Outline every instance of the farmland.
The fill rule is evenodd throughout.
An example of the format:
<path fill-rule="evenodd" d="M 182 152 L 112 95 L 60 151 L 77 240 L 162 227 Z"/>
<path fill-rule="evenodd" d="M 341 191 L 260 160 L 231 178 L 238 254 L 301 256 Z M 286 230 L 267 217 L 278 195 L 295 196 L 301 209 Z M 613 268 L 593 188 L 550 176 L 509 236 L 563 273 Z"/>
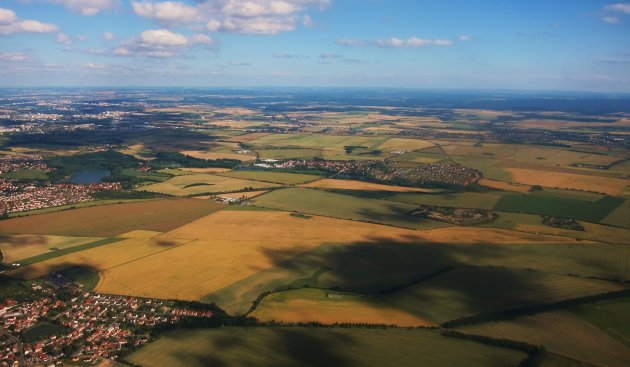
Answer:
<path fill-rule="evenodd" d="M 511 174 L 513 182 L 521 184 L 532 185 L 539 185 L 545 187 L 576 190 L 595 192 L 611 195 L 618 195 L 626 192 L 626 188 L 630 185 L 630 180 L 617 178 L 588 175 L 523 168 L 507 168 L 506 170 Z"/>
<path fill-rule="evenodd" d="M 265 365 L 288 366 L 302 365 L 321 366 L 381 366 L 386 365 L 439 367 L 443 366 L 482 367 L 514 367 L 525 357 L 524 353 L 496 347 L 480 345 L 473 342 L 444 337 L 435 331 L 421 330 L 392 330 L 273 328 L 259 328 L 249 329 L 225 327 L 220 329 L 179 331 L 166 334 L 155 343 L 131 355 L 128 360 L 149 367 L 172 367 L 184 364 L 191 367 L 201 367 L 210 364 L 240 366 Z"/>
<path fill-rule="evenodd" d="M 299 184 L 319 179 L 321 177 L 312 175 L 264 171 L 243 170 L 239 171 L 233 171 L 221 174 L 222 176 L 250 180 L 292 185 Z"/>
<path fill-rule="evenodd" d="M 56 92 L 51 98 L 41 89 L 27 97 L 0 94 L 0 313 L 42 310 L 41 319 L 0 317 L 9 334 L 21 340 L 26 333 L 71 319 L 91 330 L 81 317 L 57 317 L 54 303 L 38 303 L 31 298 L 108 299 L 114 304 L 133 303 L 135 298 L 158 304 L 153 325 L 139 316 L 145 309 L 130 310 L 126 325 L 101 308 L 98 316 L 123 333 L 131 332 L 129 342 L 101 358 L 83 354 L 76 365 L 98 365 L 111 357 L 133 365 L 164 366 L 480 366 L 622 367 L 630 355 L 628 310 L 630 286 L 630 133 L 626 97 L 590 101 L 588 97 L 549 98 L 499 92 L 488 95 L 449 93 L 438 99 L 433 92 L 366 90 L 362 96 L 336 89 L 320 94 L 297 90 L 256 91 L 247 88 L 209 92 L 192 88 L 175 94 L 172 90 Z M 73 173 L 98 168 L 112 172 L 97 183 L 71 184 Z M 348 60 L 299 59 L 276 62 L 343 62 Z M 69 350 L 91 337 L 86 333 L 63 349 Z M 0 354 L 9 352 L 10 339 L 3 339 Z M 7 310 L 13 297 L 20 305 Z M 85 307 L 102 307 L 99 300 Z M 52 333 L 65 334 L 65 326 Z"/>
<path fill-rule="evenodd" d="M 302 188 L 293 188 L 273 191 L 256 199 L 256 205 L 266 207 L 332 217 L 387 224 L 410 228 L 427 228 L 444 226 L 441 223 L 409 217 L 405 214 L 415 208 L 413 205 L 402 203 L 391 202 L 375 199 L 363 199 L 352 196 Z"/>
<path fill-rule="evenodd" d="M 248 180 L 207 174 L 192 174 L 188 175 L 176 176 L 164 182 L 143 186 L 139 190 L 159 193 L 177 196 L 186 196 L 232 192 L 270 188 L 280 186 L 272 183 Z"/>
<path fill-rule="evenodd" d="M 545 345 L 548 350 L 581 361 L 595 365 L 618 367 L 626 366 L 630 350 L 627 346 L 616 340 L 600 329 L 569 312 L 560 311 L 539 314 L 532 316 L 527 316 L 508 321 L 491 323 L 463 328 L 462 331 L 499 338 L 508 338 L 531 343 Z"/>
<path fill-rule="evenodd" d="M 273 293 L 265 297 L 260 304 L 251 315 L 262 321 L 278 321 L 290 323 L 301 322 L 319 322 L 324 324 L 349 323 L 392 324 L 403 327 L 409 327 L 432 326 L 429 322 L 420 318 L 393 308 L 371 303 L 369 299 L 356 294 L 305 288 L 298 290 Z"/>
<path fill-rule="evenodd" d="M 0 221 L 0 232 L 4 234 L 30 234 L 87 237 L 108 237 L 138 229 L 163 231 L 176 228 L 198 218 L 214 212 L 224 206 L 216 203 L 191 199 L 165 199 L 159 200 L 96 206 L 16 218 Z"/>

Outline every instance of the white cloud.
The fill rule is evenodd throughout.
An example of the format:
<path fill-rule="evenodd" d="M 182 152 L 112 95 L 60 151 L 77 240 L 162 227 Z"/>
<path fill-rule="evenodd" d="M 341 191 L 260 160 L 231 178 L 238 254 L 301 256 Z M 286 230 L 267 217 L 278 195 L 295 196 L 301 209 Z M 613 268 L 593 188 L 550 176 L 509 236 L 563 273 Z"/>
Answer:
<path fill-rule="evenodd" d="M 181 34 L 175 33 L 165 29 L 156 29 L 154 30 L 149 30 L 145 31 L 140 35 L 140 39 L 142 43 L 149 45 L 162 46 L 185 46 L 188 42 L 187 38 Z"/>
<path fill-rule="evenodd" d="M 342 39 L 335 41 L 339 45 L 351 47 L 362 46 L 374 46 L 384 48 L 420 48 L 430 46 L 452 46 L 456 41 L 449 39 L 426 39 L 418 37 L 401 38 L 397 37 L 391 37 L 391 38 L 371 40 L 353 39 Z M 457 37 L 457 41 L 465 42 L 469 40 L 471 36 L 465 35 Z"/>
<path fill-rule="evenodd" d="M 110 41 L 115 39 L 117 37 L 111 32 L 105 32 L 102 34 L 102 38 L 107 41 Z"/>
<path fill-rule="evenodd" d="M 91 16 L 96 14 L 102 11 L 111 10 L 117 8 L 120 4 L 119 0 L 48 0 L 56 4 L 62 5 L 73 12 L 81 14 L 87 16 Z"/>
<path fill-rule="evenodd" d="M 58 31 L 58 27 L 54 24 L 48 23 L 44 23 L 34 20 L 20 20 L 12 10 L 4 8 L 0 8 L 0 35 L 5 35 L 17 33 L 52 33 Z"/>
<path fill-rule="evenodd" d="M 394 37 L 387 39 L 377 39 L 374 44 L 379 47 L 390 48 L 418 48 L 427 46 L 431 45 L 442 46 L 448 46 L 452 45 L 452 41 L 439 39 L 437 40 L 431 40 L 414 37 L 403 39 Z"/>
<path fill-rule="evenodd" d="M 210 36 L 200 33 L 194 34 L 188 37 L 182 34 L 173 32 L 166 29 L 153 29 L 142 32 L 139 36 L 121 40 L 109 50 L 97 49 L 84 50 L 84 52 L 91 54 L 105 55 L 125 57 L 167 58 L 181 56 L 191 49 L 197 46 L 209 46 L 214 45 L 214 41 Z"/>
<path fill-rule="evenodd" d="M 329 59 L 333 59 L 342 58 L 343 56 L 338 54 L 330 53 L 323 53 L 319 55 L 320 58 Z"/>
<path fill-rule="evenodd" d="M 3 8 L 0 8 L 0 25 L 1 25 L 9 24 L 14 22 L 18 19 L 17 18 L 16 14 L 12 10 Z"/>
<path fill-rule="evenodd" d="M 71 44 L 72 42 L 71 38 L 67 35 L 64 33 L 58 33 L 56 39 L 56 40 L 58 43 L 67 44 Z"/>
<path fill-rule="evenodd" d="M 630 14 L 630 3 L 616 3 L 614 4 L 605 5 L 604 10 L 606 10 L 620 12 L 626 14 Z"/>
<path fill-rule="evenodd" d="M 601 18 L 603 19 L 602 20 L 607 23 L 612 24 L 618 24 L 620 21 L 619 17 L 613 16 L 605 16 Z"/>
<path fill-rule="evenodd" d="M 190 39 L 191 43 L 196 44 L 212 45 L 215 41 L 210 37 L 204 34 L 194 34 Z"/>
<path fill-rule="evenodd" d="M 157 21 L 166 23 L 173 22 L 193 22 L 200 19 L 200 13 L 195 7 L 179 2 L 169 1 L 153 3 L 151 2 L 137 2 L 133 1 L 132 5 L 134 12 L 139 16 L 147 18 L 156 19 Z"/>
<path fill-rule="evenodd" d="M 349 47 L 356 46 L 361 46 L 366 44 L 367 43 L 363 40 L 354 38 L 355 39 L 341 39 L 336 41 L 336 42 L 338 45 L 347 46 L 351 46 Z"/>
<path fill-rule="evenodd" d="M 472 37 L 469 35 L 465 34 L 458 36 L 458 40 L 464 42 L 471 40 Z"/>
<path fill-rule="evenodd" d="M 84 66 L 89 69 L 100 69 L 98 70 L 106 69 L 107 67 L 107 66 L 101 63 L 96 63 L 90 62 L 84 65 Z"/>
<path fill-rule="evenodd" d="M 184 23 L 190 25 L 194 29 L 199 29 L 203 25 L 206 30 L 213 32 L 226 32 L 264 34 L 274 34 L 295 30 L 299 24 L 310 28 L 314 23 L 308 12 L 314 8 L 324 9 L 330 4 L 330 0 L 220 0 L 198 1 L 198 5 L 194 6 L 178 1 L 169 1 L 153 2 L 149 0 L 132 1 L 133 11 L 139 16 L 156 20 L 162 26 L 171 25 L 175 23 Z M 51 0 L 55 1 L 71 1 L 69 0 Z"/>
<path fill-rule="evenodd" d="M 26 59 L 26 55 L 22 53 L 0 53 L 0 61 L 14 62 L 18 62 L 25 61 Z"/>

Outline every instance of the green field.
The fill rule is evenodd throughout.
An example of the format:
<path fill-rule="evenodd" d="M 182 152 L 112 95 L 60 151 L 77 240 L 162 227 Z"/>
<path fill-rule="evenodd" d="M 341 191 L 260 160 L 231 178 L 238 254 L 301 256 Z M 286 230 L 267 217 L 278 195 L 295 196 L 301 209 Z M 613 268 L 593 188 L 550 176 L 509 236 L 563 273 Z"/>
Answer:
<path fill-rule="evenodd" d="M 507 194 L 502 197 L 493 209 L 499 211 L 514 212 L 543 215 L 565 217 L 594 222 L 598 222 L 602 220 L 610 213 L 624 202 L 624 199 L 609 196 L 605 196 L 596 201 L 593 201 L 571 198 L 543 191 L 539 191 L 527 194 Z"/>
<path fill-rule="evenodd" d="M 31 342 L 53 335 L 58 334 L 62 330 L 61 326 L 43 322 L 38 324 L 37 324 L 30 328 L 24 331 L 24 337 L 26 341 Z"/>
<path fill-rule="evenodd" d="M 83 290 L 91 290 L 95 288 L 99 280 L 98 274 L 94 271 L 90 269 L 83 267 L 77 266 L 67 268 L 59 272 L 64 276 L 71 280 L 79 283 L 83 285 Z"/>
<path fill-rule="evenodd" d="M 307 134 L 271 134 L 249 142 L 250 144 L 260 146 L 295 147 L 320 148 L 331 149 L 337 147 L 342 148 L 346 146 L 364 146 L 370 148 L 375 148 L 388 139 L 383 137 L 342 136 Z"/>
<path fill-rule="evenodd" d="M 620 205 L 615 209 L 608 214 L 602 221 L 602 223 L 610 225 L 622 227 L 626 228 L 630 228 L 630 200 L 626 200 L 625 202 Z"/>
<path fill-rule="evenodd" d="M 139 190 L 159 193 L 177 196 L 187 196 L 234 192 L 249 190 L 253 190 L 276 187 L 280 185 L 264 182 L 240 179 L 207 174 L 194 174 L 190 175 L 184 175 L 176 176 L 166 181 L 145 186 L 142 186 Z"/>
<path fill-rule="evenodd" d="M 45 172 L 36 170 L 28 169 L 24 169 L 20 170 L 6 173 L 0 174 L 0 178 L 23 180 L 45 181 L 49 179 L 49 177 Z"/>
<path fill-rule="evenodd" d="M 256 150 L 260 157 L 266 159 L 310 159 L 316 157 L 320 157 L 322 154 L 322 149 L 311 149 L 307 148 L 295 149 L 285 149 L 279 148 L 277 149 L 258 149 Z"/>
<path fill-rule="evenodd" d="M 498 201 L 501 199 L 504 193 L 496 191 L 492 191 L 484 193 L 472 192 L 433 194 L 405 193 L 379 192 L 363 192 L 356 192 L 355 195 L 361 195 L 376 198 L 417 205 L 423 204 L 429 205 L 466 208 L 493 209 Z"/>
<path fill-rule="evenodd" d="M 512 175 L 508 172 L 504 171 L 499 165 L 498 167 L 499 161 L 495 159 L 489 159 L 461 156 L 451 156 L 451 159 L 455 162 L 469 168 L 475 169 L 481 172 L 485 178 L 501 181 L 510 182 L 512 181 Z"/>
<path fill-rule="evenodd" d="M 122 240 L 122 238 L 108 238 L 96 241 L 85 244 L 55 250 L 39 255 L 20 260 L 19 262 L 21 266 L 25 266 L 57 257 L 101 246 L 113 243 Z"/>
<path fill-rule="evenodd" d="M 412 217 L 405 214 L 415 208 L 415 205 L 375 199 L 367 199 L 324 191 L 300 188 L 291 188 L 289 189 L 276 190 L 256 198 L 255 205 L 272 208 L 318 215 L 369 222 L 385 224 L 415 229 L 440 227 L 446 224 Z"/>
<path fill-rule="evenodd" d="M 611 337 L 606 333 L 571 312 L 565 311 L 553 311 L 518 318 L 511 320 L 464 327 L 461 331 L 468 333 L 491 336 L 497 338 L 506 338 L 544 346 L 549 351 L 591 365 L 611 367 L 626 367 L 630 356 L 630 348 Z"/>
<path fill-rule="evenodd" d="M 626 346 L 630 349 L 630 298 L 626 298 L 616 299 L 578 306 L 571 309 L 578 316 L 596 326 L 610 336 Z"/>
<path fill-rule="evenodd" d="M 477 314 L 531 306 L 625 289 L 622 285 L 610 282 L 520 270 L 497 268 L 464 268 L 451 271 L 413 286 L 383 297 L 383 303 L 419 316 L 433 322 L 440 323 Z"/>
<path fill-rule="evenodd" d="M 213 366 L 332 366 L 336 367 L 371 366 L 476 367 L 488 367 L 517 366 L 525 357 L 525 353 L 442 336 L 435 330 L 408 330 L 394 329 L 384 330 L 362 329 L 282 328 L 248 328 L 224 327 L 219 329 L 174 331 L 164 334 L 161 338 L 127 357 L 128 361 L 148 367 L 165 367 L 186 366 L 190 367 Z"/>
<path fill-rule="evenodd" d="M 228 177 L 250 180 L 275 183 L 292 185 L 309 182 L 320 179 L 322 177 L 313 175 L 278 172 L 254 170 L 240 170 L 236 171 L 231 171 L 219 174 L 217 175 Z"/>

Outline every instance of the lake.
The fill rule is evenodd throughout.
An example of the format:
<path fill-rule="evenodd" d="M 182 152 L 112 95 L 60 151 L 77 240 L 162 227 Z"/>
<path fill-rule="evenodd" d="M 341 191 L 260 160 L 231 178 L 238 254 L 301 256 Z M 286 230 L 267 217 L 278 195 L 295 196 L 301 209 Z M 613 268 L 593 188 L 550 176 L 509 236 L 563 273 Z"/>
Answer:
<path fill-rule="evenodd" d="M 99 182 L 102 178 L 106 177 L 111 176 L 111 171 L 103 169 L 92 169 L 88 170 L 84 170 L 76 173 L 70 177 L 70 182 L 76 184 L 88 184 L 95 183 Z"/>

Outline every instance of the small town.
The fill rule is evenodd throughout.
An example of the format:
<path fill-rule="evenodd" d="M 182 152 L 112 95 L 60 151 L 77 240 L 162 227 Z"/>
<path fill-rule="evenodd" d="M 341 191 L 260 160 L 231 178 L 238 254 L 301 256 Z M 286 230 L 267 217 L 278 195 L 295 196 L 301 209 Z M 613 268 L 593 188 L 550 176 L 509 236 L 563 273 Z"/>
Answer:
<path fill-rule="evenodd" d="M 175 324 L 183 317 L 194 318 L 211 318 L 214 314 L 208 310 L 195 310 L 171 306 L 168 301 L 126 296 L 105 295 L 82 290 L 82 285 L 72 281 L 60 274 L 51 274 L 42 282 L 34 282 L 30 285 L 35 296 L 32 300 L 20 303 L 10 299 L 0 305 L 0 366 L 56 365 L 59 361 L 67 361 L 93 364 L 105 358 L 116 359 L 123 350 L 133 350 L 149 342 L 151 338 L 150 329 L 158 325 Z"/>

